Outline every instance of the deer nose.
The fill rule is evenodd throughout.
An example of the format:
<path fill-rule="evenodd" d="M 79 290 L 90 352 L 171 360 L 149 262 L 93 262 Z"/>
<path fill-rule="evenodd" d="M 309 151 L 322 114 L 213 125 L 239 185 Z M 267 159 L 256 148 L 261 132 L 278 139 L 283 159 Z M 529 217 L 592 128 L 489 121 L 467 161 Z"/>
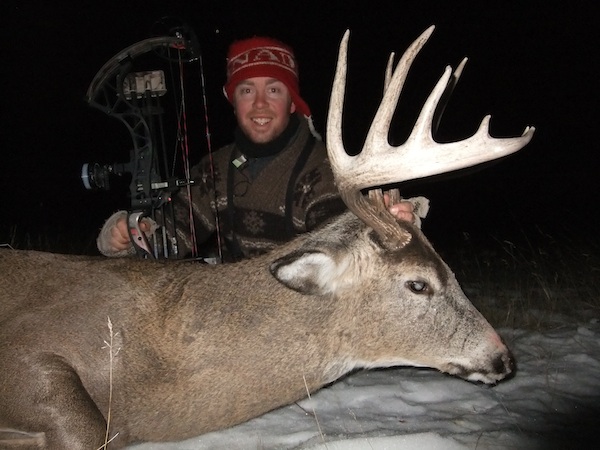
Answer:
<path fill-rule="evenodd" d="M 515 360 L 512 354 L 509 350 L 507 350 L 499 354 L 492 362 L 492 367 L 493 371 L 497 374 L 513 374 L 516 368 Z"/>

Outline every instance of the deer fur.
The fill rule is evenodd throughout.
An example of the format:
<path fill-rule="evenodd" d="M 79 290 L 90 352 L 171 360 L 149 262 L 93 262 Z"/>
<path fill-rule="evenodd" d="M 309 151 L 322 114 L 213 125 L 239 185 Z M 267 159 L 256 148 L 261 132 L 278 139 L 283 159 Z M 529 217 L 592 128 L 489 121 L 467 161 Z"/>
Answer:
<path fill-rule="evenodd" d="M 103 445 L 108 414 L 110 362 L 108 317 L 113 327 L 111 434 L 119 433 L 108 448 L 119 448 L 134 441 L 174 441 L 231 426 L 297 400 L 340 377 L 354 369 L 403 365 L 428 366 L 472 380 L 495 383 L 513 371 L 512 357 L 498 335 L 464 295 L 452 273 L 419 230 L 407 222 L 400 225 L 413 237 L 405 247 L 394 251 L 383 249 L 378 235 L 349 211 L 315 233 L 303 236 L 267 255 L 235 264 L 215 266 L 195 263 L 96 258 L 11 250 L 0 250 L 0 270 L 3 288 L 0 292 L 0 430 L 0 448 L 7 448 L 18 430 L 45 449 L 96 449 Z"/>

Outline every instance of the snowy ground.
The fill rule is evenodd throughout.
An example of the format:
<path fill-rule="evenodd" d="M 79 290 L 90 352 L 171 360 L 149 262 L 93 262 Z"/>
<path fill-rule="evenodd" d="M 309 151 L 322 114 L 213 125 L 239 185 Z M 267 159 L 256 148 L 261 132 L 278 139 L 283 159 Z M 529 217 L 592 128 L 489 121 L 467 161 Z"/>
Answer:
<path fill-rule="evenodd" d="M 405 368 L 358 372 L 341 380 L 298 403 L 277 410 L 235 427 L 177 443 L 145 444 L 128 447 L 135 450 L 266 449 L 370 450 L 397 449 L 575 449 L 598 448 L 593 443 L 600 429 L 600 322 L 595 319 L 581 325 L 573 325 L 545 333 L 506 329 L 499 331 L 515 355 L 518 367 L 516 376 L 493 387 L 470 383 L 432 370 Z"/>

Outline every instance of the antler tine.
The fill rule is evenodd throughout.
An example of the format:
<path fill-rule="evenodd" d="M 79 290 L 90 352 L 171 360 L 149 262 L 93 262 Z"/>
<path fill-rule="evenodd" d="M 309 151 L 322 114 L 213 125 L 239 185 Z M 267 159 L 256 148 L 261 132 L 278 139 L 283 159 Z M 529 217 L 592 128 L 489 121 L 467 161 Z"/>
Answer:
<path fill-rule="evenodd" d="M 388 61 L 386 68 L 384 82 L 384 94 L 387 89 L 391 81 L 393 72 L 393 64 L 395 56 L 395 52 L 391 52 Z"/>
<path fill-rule="evenodd" d="M 391 246 L 402 246 L 410 241 L 411 235 L 399 227 L 394 218 L 385 210 L 381 196 L 376 197 L 380 200 L 370 201 L 360 193 L 360 188 L 348 175 L 356 170 L 355 159 L 358 157 L 348 155 L 344 148 L 342 137 L 342 118 L 347 68 L 347 48 L 349 37 L 349 29 L 344 34 L 340 46 L 337 65 L 333 83 L 327 122 L 326 135 L 328 155 L 341 198 L 351 211 L 380 234 L 385 243 Z"/>
<path fill-rule="evenodd" d="M 436 133 L 444 111 L 448 103 L 450 97 L 461 75 L 468 60 L 469 59 L 465 57 L 459 64 L 452 75 L 445 90 L 439 103 L 433 119 L 432 132 L 432 136 Z"/>
<path fill-rule="evenodd" d="M 327 120 L 326 135 L 328 154 L 332 167 L 339 170 L 334 170 L 334 174 L 342 173 L 350 167 L 351 161 L 351 157 L 346 152 L 343 145 L 342 134 L 342 117 L 345 89 L 345 84 L 347 69 L 347 47 L 349 36 L 349 30 L 345 31 L 340 46 L 337 65 L 331 94 Z M 336 174 L 336 180 L 340 189 L 339 181 Z"/>
<path fill-rule="evenodd" d="M 423 47 L 433 32 L 435 27 L 430 26 L 414 41 L 404 53 L 393 72 L 391 79 L 387 82 L 387 74 L 386 81 L 387 86 L 385 90 L 384 95 L 373 121 L 361 153 L 357 157 L 363 159 L 372 159 L 375 153 L 385 154 L 390 152 L 391 147 L 388 143 L 388 135 L 392 118 L 394 113 L 411 65 L 419 52 Z M 386 145 L 381 146 L 383 141 Z M 388 70 L 390 69 L 388 61 Z"/>

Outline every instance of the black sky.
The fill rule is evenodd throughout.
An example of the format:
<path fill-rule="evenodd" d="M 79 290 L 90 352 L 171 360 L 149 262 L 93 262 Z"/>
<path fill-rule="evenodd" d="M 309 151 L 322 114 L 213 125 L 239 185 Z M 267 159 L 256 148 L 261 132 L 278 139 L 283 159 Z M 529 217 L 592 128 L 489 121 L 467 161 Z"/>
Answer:
<path fill-rule="evenodd" d="M 414 65 L 401 104 L 393 137 L 400 140 L 447 63 L 454 66 L 465 56 L 469 57 L 467 68 L 445 112 L 439 132 L 439 139 L 461 139 L 473 133 L 484 115 L 492 114 L 492 135 L 501 136 L 519 135 L 527 124 L 538 128 L 532 142 L 523 151 L 487 168 L 460 177 L 409 184 L 404 193 L 426 195 L 432 200 L 432 211 L 425 228 L 428 233 L 441 236 L 448 232 L 513 233 L 536 226 L 553 231 L 567 228 L 595 234 L 598 199 L 598 148 L 595 121 L 598 102 L 598 14 L 593 7 L 569 2 L 513 2 L 517 6 L 504 6 L 504 2 L 420 2 L 371 2 L 351 7 L 348 2 L 242 2 L 172 1 L 106 1 L 55 2 L 37 1 L 3 3 L 2 26 L 2 92 L 0 228 L 5 232 L 13 227 L 32 233 L 93 235 L 111 212 L 128 204 L 124 191 L 92 193 L 82 188 L 79 178 L 81 165 L 86 162 L 108 163 L 127 159 L 130 146 L 124 125 L 90 108 L 83 99 L 89 83 L 103 64 L 122 49 L 153 34 L 153 22 L 166 15 L 181 17 L 194 29 L 200 40 L 208 93 L 209 117 L 214 148 L 231 141 L 233 121 L 231 109 L 221 94 L 227 45 L 233 40 L 259 34 L 280 38 L 294 47 L 300 64 L 302 94 L 312 109 L 318 129 L 323 130 L 339 40 L 347 27 L 351 29 L 346 139 L 348 149 L 358 150 L 380 98 L 383 69 L 390 50 L 400 53 L 428 26 L 435 23 L 437 29 Z M 203 129 L 190 131 L 198 140 L 197 157 L 205 150 Z"/>

